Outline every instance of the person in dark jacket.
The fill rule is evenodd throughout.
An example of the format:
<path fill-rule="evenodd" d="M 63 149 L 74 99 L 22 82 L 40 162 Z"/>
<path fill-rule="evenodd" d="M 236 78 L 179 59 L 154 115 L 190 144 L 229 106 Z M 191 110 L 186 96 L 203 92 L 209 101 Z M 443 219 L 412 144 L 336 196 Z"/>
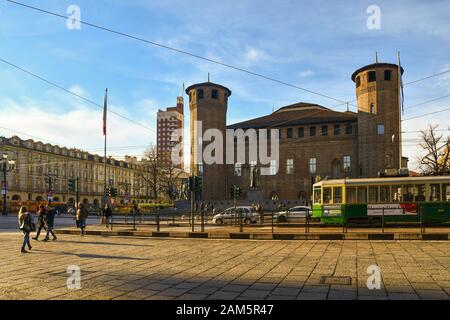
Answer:
<path fill-rule="evenodd" d="M 53 230 L 54 226 L 54 220 L 56 213 L 57 213 L 56 208 L 47 207 L 47 211 L 44 217 L 45 225 L 47 229 L 45 239 L 42 241 L 48 241 L 49 239 L 49 234 L 52 234 L 53 238 L 53 240 L 57 240 L 57 238 Z"/>
<path fill-rule="evenodd" d="M 106 204 L 104 209 L 104 213 L 106 228 L 109 228 L 109 225 L 112 224 L 112 211 L 110 207 Z"/>
<path fill-rule="evenodd" d="M 30 233 L 32 230 L 32 224 L 33 226 L 32 218 L 26 207 L 22 206 L 20 209 L 18 216 L 18 220 L 19 228 L 23 233 L 24 235 L 21 250 L 22 253 L 28 253 L 25 249 L 27 245 L 29 250 L 33 249 L 32 248 L 29 238 Z"/>
<path fill-rule="evenodd" d="M 46 230 L 45 222 L 44 219 L 46 212 L 45 206 L 41 204 L 38 209 L 37 228 L 36 236 L 32 238 L 37 241 L 40 234 L 42 229 Z"/>

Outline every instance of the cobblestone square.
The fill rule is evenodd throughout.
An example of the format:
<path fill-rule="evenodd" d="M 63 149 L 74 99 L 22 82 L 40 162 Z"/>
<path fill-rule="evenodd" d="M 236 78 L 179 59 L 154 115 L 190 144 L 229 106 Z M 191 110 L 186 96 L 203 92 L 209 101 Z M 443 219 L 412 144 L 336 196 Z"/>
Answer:
<path fill-rule="evenodd" d="M 1 233 L 0 238 L 0 268 L 2 276 L 0 299 L 175 299 L 274 299 L 362 299 L 450 299 L 450 241 L 378 241 L 356 240 L 334 241 L 313 240 L 297 241 L 170 239 L 61 235 L 57 241 L 45 243 L 33 241 L 31 253 L 23 254 L 19 253 L 21 233 Z M 380 290 L 368 290 L 366 283 L 368 278 L 367 269 L 371 264 L 381 267 L 382 285 Z M 81 290 L 69 290 L 67 286 L 67 268 L 74 265 L 81 268 Z M 351 284 L 325 284 L 320 281 L 324 276 L 351 277 Z"/>

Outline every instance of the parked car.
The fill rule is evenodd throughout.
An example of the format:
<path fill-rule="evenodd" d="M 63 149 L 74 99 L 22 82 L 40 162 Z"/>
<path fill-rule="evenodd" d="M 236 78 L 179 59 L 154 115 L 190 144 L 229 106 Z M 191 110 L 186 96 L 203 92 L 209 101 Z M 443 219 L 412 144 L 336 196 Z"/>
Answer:
<path fill-rule="evenodd" d="M 296 206 L 291 208 L 286 211 L 282 211 L 277 213 L 274 215 L 274 219 L 278 222 L 282 223 L 287 222 L 291 222 L 297 220 L 304 220 L 307 216 L 311 217 L 312 213 L 312 211 L 310 207 L 304 206 Z"/>
<path fill-rule="evenodd" d="M 242 214 L 243 223 L 247 224 L 254 223 L 258 222 L 259 214 L 250 206 L 241 206 L 234 208 L 229 208 L 220 213 L 216 215 L 212 218 L 213 223 L 218 224 L 231 223 L 232 221 L 239 222 L 240 214 Z"/>

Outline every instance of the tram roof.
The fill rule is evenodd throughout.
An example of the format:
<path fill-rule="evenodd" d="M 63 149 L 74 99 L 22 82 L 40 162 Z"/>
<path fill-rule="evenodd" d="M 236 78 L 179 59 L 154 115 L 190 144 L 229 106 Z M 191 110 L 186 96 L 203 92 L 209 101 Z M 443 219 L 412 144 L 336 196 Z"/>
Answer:
<path fill-rule="evenodd" d="M 418 183 L 425 183 L 429 182 L 442 183 L 446 182 L 450 183 L 450 176 L 425 176 L 421 177 L 396 177 L 374 178 L 369 178 L 347 179 L 343 179 L 323 180 L 319 182 L 314 184 L 314 186 L 341 185 L 350 185 L 387 184 Z"/>

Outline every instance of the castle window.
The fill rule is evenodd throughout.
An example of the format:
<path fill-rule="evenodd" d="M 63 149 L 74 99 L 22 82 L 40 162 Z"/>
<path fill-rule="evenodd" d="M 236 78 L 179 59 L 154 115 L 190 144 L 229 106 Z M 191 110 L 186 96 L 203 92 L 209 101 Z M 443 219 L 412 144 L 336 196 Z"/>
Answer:
<path fill-rule="evenodd" d="M 340 135 L 340 125 L 334 125 L 334 135 Z"/>
<path fill-rule="evenodd" d="M 370 105 L 370 112 L 371 114 L 375 114 L 376 113 L 375 108 L 375 106 L 372 102 Z"/>
<path fill-rule="evenodd" d="M 310 136 L 315 136 L 316 134 L 316 127 L 310 127 Z"/>
<path fill-rule="evenodd" d="M 372 82 L 376 81 L 376 72 L 374 71 L 369 71 L 368 74 L 368 82 Z"/>
<path fill-rule="evenodd" d="M 317 159 L 315 158 L 310 158 L 309 161 L 309 170 L 310 174 L 314 174 L 316 173 L 317 165 Z"/>
<path fill-rule="evenodd" d="M 377 134 L 380 135 L 384 135 L 385 131 L 385 128 L 383 124 L 379 125 L 377 125 Z"/>
<path fill-rule="evenodd" d="M 218 99 L 218 90 L 214 89 L 211 91 L 211 95 L 212 99 Z"/>
<path fill-rule="evenodd" d="M 360 76 L 356 77 L 356 87 L 358 88 L 361 84 Z"/>
<path fill-rule="evenodd" d="M 292 128 L 288 128 L 287 131 L 287 138 L 292 138 L 293 137 L 293 133 Z"/>
<path fill-rule="evenodd" d="M 351 156 L 344 156 L 343 158 L 343 162 L 344 172 L 349 173 L 351 168 Z"/>
<path fill-rule="evenodd" d="M 277 171 L 277 165 L 276 160 L 270 160 L 270 175 L 276 175 Z"/>
<path fill-rule="evenodd" d="M 322 126 L 321 131 L 322 129 L 322 136 L 327 136 L 328 134 L 328 126 Z"/>
<path fill-rule="evenodd" d="M 287 159 L 286 164 L 286 174 L 290 175 L 294 173 L 294 160 L 292 159 Z"/>
<path fill-rule="evenodd" d="M 204 90 L 202 89 L 197 89 L 197 99 L 203 99 L 204 97 Z"/>
<path fill-rule="evenodd" d="M 351 133 L 352 135 L 352 125 L 351 123 L 347 123 L 346 126 L 346 134 L 350 135 Z"/>
<path fill-rule="evenodd" d="M 391 79 L 391 70 L 385 70 L 384 73 L 384 80 L 386 81 L 390 81 Z"/>
<path fill-rule="evenodd" d="M 242 164 L 240 163 L 235 163 L 234 174 L 236 176 L 242 176 Z"/>
<path fill-rule="evenodd" d="M 302 127 L 298 128 L 298 136 L 299 138 L 303 138 L 304 136 L 304 129 L 305 128 Z"/>

